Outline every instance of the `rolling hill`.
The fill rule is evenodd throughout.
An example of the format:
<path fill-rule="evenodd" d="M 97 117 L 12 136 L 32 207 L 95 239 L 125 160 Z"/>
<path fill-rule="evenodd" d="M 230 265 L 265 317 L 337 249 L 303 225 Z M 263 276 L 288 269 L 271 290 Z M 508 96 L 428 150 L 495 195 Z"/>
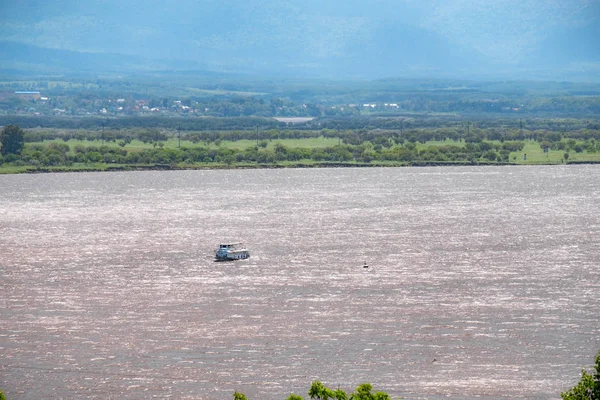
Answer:
<path fill-rule="evenodd" d="M 297 77 L 343 77 L 360 78 L 405 77 L 444 77 L 476 79 L 530 79 L 534 78 L 557 79 L 598 80 L 600 75 L 600 4 L 594 0 L 518 0 L 483 2 L 472 0 L 456 0 L 421 2 L 414 0 L 376 0 L 369 2 L 318 1 L 314 0 L 252 0 L 241 2 L 232 0 L 94 1 L 58 0 L 54 1 L 25 0 L 0 4 L 0 69 L 38 73 L 110 72 L 125 73 L 153 70 L 199 70 Z"/>

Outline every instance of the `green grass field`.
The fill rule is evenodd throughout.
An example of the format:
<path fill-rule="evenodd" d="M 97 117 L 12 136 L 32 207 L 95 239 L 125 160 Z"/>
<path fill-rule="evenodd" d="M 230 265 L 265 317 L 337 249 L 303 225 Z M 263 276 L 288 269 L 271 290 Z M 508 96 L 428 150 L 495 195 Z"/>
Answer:
<path fill-rule="evenodd" d="M 550 150 L 546 154 L 536 141 L 526 141 L 523 151 L 511 153 L 510 161 L 520 165 L 561 164 L 565 162 L 564 155 L 566 151 L 560 150 Z M 585 162 L 600 162 L 600 153 L 589 153 L 585 152 L 578 153 L 574 151 L 570 151 L 569 153 L 568 161 Z"/>
<path fill-rule="evenodd" d="M 513 163 L 521 165 L 552 164 L 561 164 L 565 162 L 564 156 L 565 150 L 549 150 L 546 154 L 537 141 L 527 140 L 522 151 L 518 152 L 511 152 L 509 160 Z M 596 153 L 587 153 L 586 151 L 579 153 L 570 150 L 568 161 L 585 162 L 600 162 L 600 152 Z M 460 145 L 464 145 L 464 142 L 449 140 L 444 141 L 430 141 L 423 144 L 417 144 L 416 149 L 423 149 L 429 146 Z M 498 140 L 491 143 L 500 144 Z M 583 141 L 578 141 L 578 143 L 583 143 Z"/>
<path fill-rule="evenodd" d="M 267 148 L 273 149 L 276 144 L 279 143 L 289 148 L 323 148 L 335 146 L 340 142 L 337 138 L 331 138 L 317 137 L 319 138 L 295 139 L 279 139 L 268 141 Z M 256 140 L 240 140 L 238 141 L 222 141 L 218 147 L 213 141 L 207 146 L 214 149 L 220 147 L 242 150 L 258 145 Z M 85 147 L 106 145 L 112 147 L 119 147 L 118 142 L 113 142 L 97 140 L 93 141 L 71 139 L 73 140 L 64 141 L 60 140 L 59 142 L 68 144 L 72 152 L 75 146 L 80 145 Z M 144 143 L 138 140 L 134 140 L 130 143 L 125 145 L 123 148 L 128 151 L 140 151 L 155 148 L 154 143 Z M 193 148 L 194 147 L 205 147 L 208 145 L 203 142 L 194 143 L 188 140 L 181 140 L 181 147 Z M 163 148 L 176 148 L 180 145 L 178 139 L 171 138 L 163 142 Z M 47 145 L 51 141 L 35 142 L 30 144 Z"/>

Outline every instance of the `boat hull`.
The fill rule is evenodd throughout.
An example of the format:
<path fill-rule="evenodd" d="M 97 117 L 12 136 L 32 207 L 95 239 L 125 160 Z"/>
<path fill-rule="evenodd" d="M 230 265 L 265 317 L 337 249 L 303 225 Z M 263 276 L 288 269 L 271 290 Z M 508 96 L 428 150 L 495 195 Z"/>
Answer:
<path fill-rule="evenodd" d="M 215 250 L 215 261 L 231 261 L 248 259 L 250 256 L 250 251 L 244 248 L 236 248 L 235 244 L 222 244 L 219 249 Z"/>
<path fill-rule="evenodd" d="M 250 258 L 250 256 L 249 252 L 244 252 L 246 253 L 234 254 L 228 254 L 220 256 L 221 255 L 216 255 L 215 258 L 216 261 L 230 261 L 241 260 Z"/>

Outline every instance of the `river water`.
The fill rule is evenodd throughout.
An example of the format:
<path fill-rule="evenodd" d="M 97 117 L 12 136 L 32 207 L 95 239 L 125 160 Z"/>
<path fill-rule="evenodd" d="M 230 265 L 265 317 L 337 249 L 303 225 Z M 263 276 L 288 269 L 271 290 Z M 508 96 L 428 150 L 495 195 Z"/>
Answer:
<path fill-rule="evenodd" d="M 231 399 L 235 389 L 254 399 L 286 399 L 292 392 L 304 396 L 314 379 L 349 393 L 365 381 L 376 389 L 409 399 L 551 399 L 578 382 L 582 365 L 590 369 L 600 341 L 600 166 L 542 166 L 538 167 L 481 167 L 237 170 L 51 174 L 0 176 L 0 387 L 10 399 Z M 213 251 L 220 241 L 241 240 L 253 251 L 250 260 L 216 264 Z"/>

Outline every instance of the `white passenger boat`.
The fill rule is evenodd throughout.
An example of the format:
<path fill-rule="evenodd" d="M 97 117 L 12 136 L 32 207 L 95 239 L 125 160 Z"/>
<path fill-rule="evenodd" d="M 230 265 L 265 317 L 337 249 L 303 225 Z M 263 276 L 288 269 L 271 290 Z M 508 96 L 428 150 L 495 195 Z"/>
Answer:
<path fill-rule="evenodd" d="M 248 259 L 250 256 L 250 252 L 248 249 L 244 248 L 242 242 L 236 242 L 232 243 L 221 243 L 218 248 L 215 252 L 215 257 L 216 261 L 228 261 L 244 259 Z"/>

